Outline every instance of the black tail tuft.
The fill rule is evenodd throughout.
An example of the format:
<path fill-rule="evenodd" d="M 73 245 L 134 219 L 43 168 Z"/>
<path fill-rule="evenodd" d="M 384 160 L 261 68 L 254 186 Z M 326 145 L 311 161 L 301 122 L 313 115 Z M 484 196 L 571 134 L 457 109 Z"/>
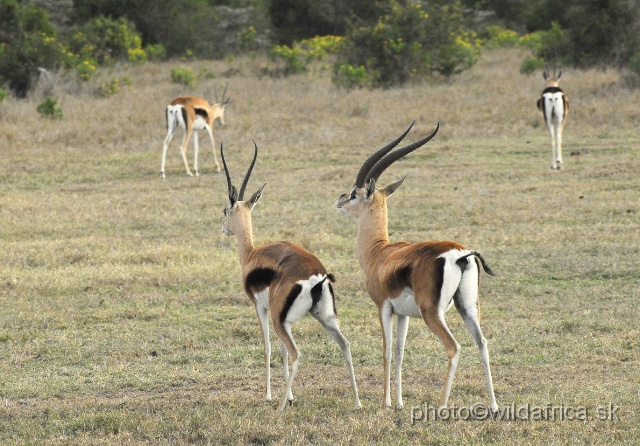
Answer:
<path fill-rule="evenodd" d="M 462 268 L 463 272 L 466 266 L 466 265 L 462 263 L 462 261 L 467 259 L 468 258 L 466 257 L 473 256 L 477 257 L 480 261 L 485 272 L 489 275 L 493 277 L 495 275 L 480 253 L 476 252 L 472 252 L 460 258 L 455 262 Z"/>
<path fill-rule="evenodd" d="M 322 280 L 321 280 L 316 284 L 312 287 L 311 291 L 312 303 L 312 309 L 318 303 L 322 296 L 323 289 L 322 291 L 323 284 L 328 277 L 329 276 L 325 275 Z"/>

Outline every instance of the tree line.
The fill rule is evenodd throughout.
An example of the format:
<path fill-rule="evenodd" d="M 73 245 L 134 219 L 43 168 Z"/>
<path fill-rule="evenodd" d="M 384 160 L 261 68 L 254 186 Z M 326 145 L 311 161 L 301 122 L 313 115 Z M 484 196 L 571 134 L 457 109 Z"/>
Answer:
<path fill-rule="evenodd" d="M 170 57 L 214 59 L 245 53 L 256 54 L 265 53 L 282 64 L 281 75 L 303 71 L 308 61 L 334 54 L 334 83 L 346 87 L 388 87 L 431 76 L 452 76 L 472 66 L 485 45 L 522 45 L 531 48 L 532 58 L 527 62 L 530 70 L 551 59 L 564 66 L 583 67 L 610 65 L 627 68 L 640 80 L 640 3 L 634 0 L 455 0 L 322 0 L 97 0 L 0 0 L 0 89 L 10 90 L 17 96 L 25 96 L 32 87 L 38 68 L 62 68 L 75 72 L 83 79 L 89 79 L 98 67 L 125 60 L 135 63 Z"/>

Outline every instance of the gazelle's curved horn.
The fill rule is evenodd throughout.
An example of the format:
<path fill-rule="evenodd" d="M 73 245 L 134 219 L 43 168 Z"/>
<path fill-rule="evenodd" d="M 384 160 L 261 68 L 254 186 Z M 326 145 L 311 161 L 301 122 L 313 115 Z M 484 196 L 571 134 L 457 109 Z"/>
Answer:
<path fill-rule="evenodd" d="M 360 168 L 356 178 L 355 186 L 359 188 L 363 187 L 368 176 L 369 172 L 378 161 L 398 144 L 409 132 L 415 123 L 415 119 L 404 133 L 397 138 L 368 157 Z"/>
<path fill-rule="evenodd" d="M 243 200 L 243 196 L 248 182 L 253 169 L 257 158 L 258 150 L 256 142 L 254 141 L 255 150 L 254 151 L 254 156 L 250 166 L 247 171 L 242 184 L 239 192 L 239 196 L 238 200 L 241 201 Z"/>
<path fill-rule="evenodd" d="M 389 153 L 377 162 L 371 169 L 367 177 L 367 181 L 372 178 L 377 181 L 379 177 L 384 171 L 387 168 L 394 162 L 422 146 L 432 139 L 437 133 L 439 129 L 439 122 L 434 131 L 428 136 L 409 145 Z"/>
<path fill-rule="evenodd" d="M 222 103 L 225 104 L 229 102 L 230 96 L 229 98 L 225 100 L 225 96 L 227 91 L 228 85 L 229 84 L 228 81 L 225 85 L 224 92 L 223 90 L 222 97 Z"/>
<path fill-rule="evenodd" d="M 230 193 L 232 188 L 232 184 L 229 171 L 225 160 L 223 149 L 223 141 L 221 141 L 221 145 L 220 149 L 223 165 L 227 180 L 228 192 Z"/>

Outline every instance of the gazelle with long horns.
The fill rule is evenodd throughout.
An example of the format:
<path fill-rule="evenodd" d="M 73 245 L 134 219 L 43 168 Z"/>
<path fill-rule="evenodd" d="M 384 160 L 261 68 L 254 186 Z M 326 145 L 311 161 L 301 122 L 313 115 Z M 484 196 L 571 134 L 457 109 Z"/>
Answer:
<path fill-rule="evenodd" d="M 478 292 L 480 266 L 489 274 L 493 274 L 479 253 L 467 249 L 454 241 L 435 241 L 416 243 L 400 242 L 390 243 L 388 236 L 387 199 L 399 188 L 405 178 L 382 189 L 375 188 L 378 178 L 392 163 L 422 146 L 434 137 L 440 125 L 428 136 L 406 147 L 391 151 L 406 135 L 414 123 L 398 138 L 371 155 L 360 168 L 353 188 L 350 193 L 341 195 L 335 203 L 339 211 L 352 216 L 357 220 L 357 245 L 359 262 L 364 272 L 366 290 L 378 308 L 382 331 L 384 366 L 384 390 L 383 407 L 391 407 L 390 386 L 390 368 L 392 356 L 392 316 L 397 316 L 397 337 L 395 347 L 396 360 L 395 364 L 397 399 L 397 408 L 403 407 L 401 376 L 404 346 L 410 317 L 421 318 L 444 345 L 448 358 L 448 369 L 439 402 L 441 408 L 446 407 L 458 361 L 460 346 L 451 333 L 445 321 L 445 313 L 454 304 L 479 348 L 485 371 L 491 411 L 497 410 L 490 368 L 487 344 L 479 324 Z"/>
<path fill-rule="evenodd" d="M 193 135 L 194 155 L 194 173 L 198 177 L 198 154 L 199 148 L 197 131 L 204 129 L 208 134 L 212 147 L 216 171 L 221 172 L 217 157 L 213 134 L 213 124 L 217 119 L 222 126 L 226 123 L 224 118 L 226 106 L 229 102 L 230 96 L 225 99 L 228 83 L 223 92 L 221 101 L 218 100 L 217 91 L 214 87 L 216 101 L 212 107 L 204 98 L 192 96 L 179 97 L 173 100 L 166 109 L 166 116 L 167 134 L 164 141 L 162 156 L 161 171 L 162 178 L 165 179 L 165 166 L 167 150 L 178 126 L 184 131 L 180 149 L 187 175 L 193 176 L 187 161 L 186 152 L 189 140 Z"/>
<path fill-rule="evenodd" d="M 547 84 L 540 97 L 537 101 L 537 107 L 545 120 L 545 124 L 550 134 L 552 152 L 551 165 L 551 169 L 558 170 L 562 169 L 563 165 L 562 150 L 562 140 L 563 128 L 565 124 L 569 110 L 569 102 L 567 96 L 559 86 L 558 82 L 563 72 L 559 71 L 557 75 L 554 64 L 553 74 L 549 74 L 547 68 L 543 72 L 543 76 Z"/>
<path fill-rule="evenodd" d="M 301 246 L 287 241 L 277 241 L 254 247 L 251 212 L 262 195 L 266 183 L 247 201 L 243 201 L 243 196 L 257 157 L 258 149 L 256 143 L 253 160 L 245 176 L 239 192 L 233 187 L 221 144 L 220 150 L 228 185 L 228 203 L 224 210 L 225 219 L 222 229 L 224 234 L 237 237 L 244 289 L 255 307 L 263 337 L 266 371 L 266 400 L 271 402 L 270 369 L 270 350 L 268 313 L 271 312 L 271 320 L 280 342 L 285 374 L 286 387 L 280 407 L 282 413 L 288 403 L 292 403 L 293 398 L 291 389 L 297 372 L 301 356 L 292 336 L 291 326 L 307 314 L 312 315 L 341 349 L 347 365 L 357 408 L 361 407 L 355 377 L 349 343 L 339 328 L 332 284 L 334 279 L 316 257 Z M 289 355 L 292 361 L 291 370 L 289 374 Z"/>

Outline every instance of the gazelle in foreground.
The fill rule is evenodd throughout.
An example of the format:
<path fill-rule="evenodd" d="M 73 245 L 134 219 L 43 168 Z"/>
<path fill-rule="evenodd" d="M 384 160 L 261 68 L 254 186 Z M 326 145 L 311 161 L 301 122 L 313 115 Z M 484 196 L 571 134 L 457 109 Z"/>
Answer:
<path fill-rule="evenodd" d="M 403 179 L 382 189 L 375 188 L 378 178 L 392 163 L 425 144 L 437 133 L 439 126 L 428 136 L 412 144 L 389 153 L 406 135 L 412 127 L 413 123 L 401 136 L 373 154 L 365 161 L 357 175 L 354 187 L 349 194 L 343 194 L 336 201 L 337 210 L 357 218 L 357 245 L 359 262 L 364 272 L 366 289 L 378 308 L 382 332 L 384 360 L 384 398 L 383 407 L 391 407 L 390 386 L 390 367 L 392 355 L 392 316 L 397 315 L 396 364 L 397 408 L 403 408 L 401 371 L 405 341 L 410 317 L 421 318 L 444 345 L 448 358 L 448 368 L 439 403 L 441 408 L 446 407 L 459 357 L 460 346 L 451 333 L 445 321 L 445 312 L 454 304 L 479 348 L 485 370 L 491 410 L 497 410 L 490 369 L 487 345 L 479 324 L 478 294 L 480 264 L 489 275 L 493 274 L 479 254 L 451 241 L 436 241 L 416 243 L 400 242 L 391 243 L 388 237 L 387 200 L 402 183 Z"/>
<path fill-rule="evenodd" d="M 270 311 L 273 325 L 279 338 L 285 373 L 286 388 L 279 411 L 284 412 L 287 402 L 291 405 L 293 398 L 291 389 L 298 369 L 301 356 L 292 336 L 291 326 L 308 313 L 312 315 L 341 349 L 347 365 L 355 397 L 356 408 L 361 408 L 355 377 L 349 343 L 339 329 L 333 289 L 331 283 L 335 280 L 315 256 L 299 245 L 282 240 L 254 247 L 251 212 L 262 194 L 266 183 L 247 201 L 243 201 L 243 196 L 257 157 L 257 146 L 254 142 L 255 148 L 253 160 L 245 176 L 239 192 L 233 187 L 221 144 L 220 150 L 228 186 L 228 203 L 224 210 L 225 220 L 221 230 L 228 236 L 236 234 L 244 288 L 255 307 L 263 336 L 266 370 L 266 400 L 271 402 L 270 375 L 270 359 L 271 353 L 268 315 Z M 289 354 L 293 362 L 289 373 Z"/>
<path fill-rule="evenodd" d="M 569 104 L 567 96 L 562 89 L 558 86 L 558 82 L 562 74 L 562 70 L 556 75 L 554 66 L 553 74 L 549 75 L 548 71 L 544 69 L 543 76 L 547 84 L 540 97 L 537 101 L 537 106 L 543 117 L 547 128 L 550 134 L 552 151 L 551 168 L 559 170 L 563 168 L 562 147 L 562 134 L 569 110 Z"/>
<path fill-rule="evenodd" d="M 221 125 L 225 124 L 225 106 L 229 103 L 230 97 L 225 98 L 227 87 L 226 85 L 220 102 L 218 99 L 216 90 L 216 103 L 212 106 L 203 98 L 191 96 L 179 97 L 173 100 L 166 109 L 166 117 L 167 133 L 163 147 L 161 170 L 162 178 L 165 179 L 165 164 L 168 147 L 178 126 L 184 131 L 180 149 L 187 174 L 193 176 L 188 164 L 186 154 L 189 139 L 193 136 L 194 154 L 194 172 L 198 177 L 198 154 L 199 148 L 197 131 L 205 129 L 211 142 L 216 172 L 221 171 L 217 157 L 213 134 L 213 124 L 218 119 Z"/>

